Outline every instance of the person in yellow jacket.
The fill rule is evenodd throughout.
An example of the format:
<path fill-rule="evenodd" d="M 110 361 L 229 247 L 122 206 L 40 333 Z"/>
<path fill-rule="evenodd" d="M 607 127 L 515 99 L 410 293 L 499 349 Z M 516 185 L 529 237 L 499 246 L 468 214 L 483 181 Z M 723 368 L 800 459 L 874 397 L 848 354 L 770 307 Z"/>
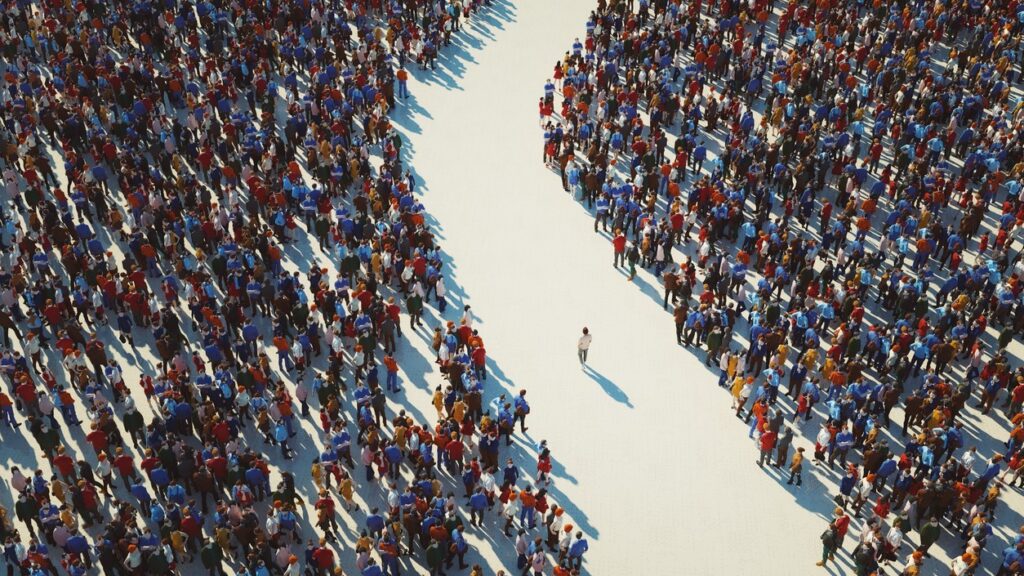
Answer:
<path fill-rule="evenodd" d="M 438 420 L 443 420 L 444 396 L 441 386 L 437 386 L 433 395 L 432 403 L 435 408 L 437 415 Z"/>
<path fill-rule="evenodd" d="M 342 504 L 346 511 L 359 511 L 359 505 L 354 502 L 354 489 L 351 477 L 349 476 L 347 472 L 343 472 L 343 477 L 339 485 L 339 492 L 343 499 Z"/>
<path fill-rule="evenodd" d="M 323 482 L 324 478 L 324 474 L 323 467 L 319 459 L 320 458 L 315 458 L 310 469 L 312 479 L 317 489 L 317 492 L 324 490 L 324 486 Z"/>
<path fill-rule="evenodd" d="M 188 535 L 184 532 L 180 530 L 175 530 L 170 533 L 170 542 L 177 562 L 189 563 L 192 559 L 187 550 Z"/>
<path fill-rule="evenodd" d="M 787 484 L 792 485 L 796 479 L 796 485 L 799 486 L 802 484 L 802 472 L 804 457 L 804 447 L 798 447 L 796 452 L 793 456 L 789 467 L 790 475 Z"/>

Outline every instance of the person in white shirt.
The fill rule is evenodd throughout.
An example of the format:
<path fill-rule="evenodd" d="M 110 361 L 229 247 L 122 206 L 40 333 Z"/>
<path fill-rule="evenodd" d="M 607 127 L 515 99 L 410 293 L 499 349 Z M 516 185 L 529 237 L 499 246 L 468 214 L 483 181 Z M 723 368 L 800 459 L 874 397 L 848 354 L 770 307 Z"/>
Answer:
<path fill-rule="evenodd" d="M 581 336 L 578 341 L 578 354 L 579 360 L 582 365 L 585 365 L 587 360 L 588 351 L 592 341 L 592 336 L 589 332 L 588 328 L 584 327 Z"/>

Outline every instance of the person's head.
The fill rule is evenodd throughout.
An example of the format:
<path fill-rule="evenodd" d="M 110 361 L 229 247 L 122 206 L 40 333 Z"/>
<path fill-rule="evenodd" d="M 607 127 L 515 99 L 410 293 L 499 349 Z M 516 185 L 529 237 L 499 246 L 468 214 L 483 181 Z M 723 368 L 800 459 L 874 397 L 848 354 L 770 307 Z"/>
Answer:
<path fill-rule="evenodd" d="M 584 335 L 589 334 L 589 329 L 586 327 L 584 327 L 582 331 Z"/>

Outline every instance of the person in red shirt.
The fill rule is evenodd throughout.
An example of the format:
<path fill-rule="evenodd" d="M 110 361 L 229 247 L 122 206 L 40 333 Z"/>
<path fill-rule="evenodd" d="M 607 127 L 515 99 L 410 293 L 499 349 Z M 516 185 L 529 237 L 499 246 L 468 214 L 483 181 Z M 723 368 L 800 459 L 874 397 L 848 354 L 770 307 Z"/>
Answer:
<path fill-rule="evenodd" d="M 766 430 L 761 436 L 759 440 L 760 450 L 760 456 L 758 464 L 762 469 L 766 459 L 770 460 L 775 447 L 777 437 L 777 433 L 771 430 Z"/>
<path fill-rule="evenodd" d="M 50 326 L 55 329 L 61 326 L 63 322 L 63 318 L 59 307 L 55 305 L 52 299 L 47 301 L 47 304 L 43 311 L 43 314 Z"/>
<path fill-rule="evenodd" d="M 148 477 L 153 469 L 157 468 L 160 464 L 160 460 L 154 455 L 152 449 L 148 448 L 145 451 L 145 456 L 140 463 L 140 467 L 147 476 Z"/>
<path fill-rule="evenodd" d="M 11 429 L 16 428 L 22 424 L 16 421 L 14 414 L 14 401 L 4 392 L 0 390 L 0 417 Z"/>
<path fill-rule="evenodd" d="M 32 415 L 40 415 L 38 396 L 35 386 L 28 378 L 23 378 L 20 384 L 16 387 L 15 392 L 26 412 Z"/>
<path fill-rule="evenodd" d="M 122 448 L 117 448 L 115 453 L 116 455 L 111 464 L 118 472 L 124 484 L 126 490 L 130 490 L 132 481 L 137 477 L 135 470 L 134 459 L 124 452 Z"/>
<path fill-rule="evenodd" d="M 212 453 L 214 455 L 205 461 L 205 465 L 210 471 L 217 485 L 222 489 L 227 475 L 227 461 L 224 457 L 220 455 L 218 450 L 214 449 Z"/>
<path fill-rule="evenodd" d="M 89 527 L 96 523 L 102 523 L 104 518 L 98 513 L 99 502 L 98 493 L 95 487 L 83 480 L 78 480 L 77 485 L 81 495 L 82 507 L 81 512 L 84 520 L 83 527 Z"/>
<path fill-rule="evenodd" d="M 616 268 L 625 264 L 626 237 L 621 230 L 617 230 L 615 236 L 612 241 L 614 250 L 614 260 L 613 264 Z"/>
<path fill-rule="evenodd" d="M 463 442 L 458 439 L 458 434 L 455 432 L 451 432 L 450 438 L 445 447 L 450 464 L 453 465 L 460 475 L 463 471 L 464 467 L 463 457 L 464 459 L 464 450 L 465 448 Z"/>
<path fill-rule="evenodd" d="M 57 448 L 57 453 L 52 460 L 51 464 L 56 468 L 66 482 L 71 483 L 75 483 L 77 479 L 74 460 L 67 454 L 63 446 Z"/>
<path fill-rule="evenodd" d="M 472 350 L 471 355 L 475 372 L 477 379 L 483 381 L 487 379 L 486 370 L 486 351 L 483 346 L 477 346 Z"/>
<path fill-rule="evenodd" d="M 321 537 L 319 545 L 312 554 L 312 558 L 316 566 L 317 574 L 330 574 L 335 566 L 334 553 L 331 549 L 326 546 L 327 540 Z"/>
<path fill-rule="evenodd" d="M 91 432 L 86 437 L 87 441 L 91 444 L 97 454 L 107 450 L 109 443 L 109 439 L 107 433 L 101 429 L 95 423 L 91 425 Z"/>
<path fill-rule="evenodd" d="M 320 498 L 315 502 L 314 507 L 317 512 L 317 525 L 331 542 L 336 541 L 335 533 L 337 532 L 338 528 L 335 509 L 336 505 L 334 501 L 326 490 L 320 492 Z M 321 547 L 325 542 L 321 538 Z"/>

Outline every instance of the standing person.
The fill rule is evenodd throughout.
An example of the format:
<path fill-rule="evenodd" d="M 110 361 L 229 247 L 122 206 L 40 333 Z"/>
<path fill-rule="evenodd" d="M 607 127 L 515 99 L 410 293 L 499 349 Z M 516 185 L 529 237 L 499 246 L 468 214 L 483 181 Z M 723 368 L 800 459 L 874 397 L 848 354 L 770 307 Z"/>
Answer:
<path fill-rule="evenodd" d="M 804 456 L 803 457 L 804 447 L 798 447 L 796 452 L 793 457 L 789 468 L 790 470 L 790 476 L 787 484 L 793 484 L 795 478 L 796 482 L 796 486 L 800 486 L 802 483 L 802 471 Z"/>
<path fill-rule="evenodd" d="M 939 540 L 941 531 L 940 526 L 936 517 L 932 516 L 919 530 L 920 540 L 920 544 L 916 550 L 920 552 L 926 557 L 930 557 L 927 550 Z"/>
<path fill-rule="evenodd" d="M 408 80 L 408 72 L 402 65 L 395 74 L 398 84 L 398 96 L 403 99 L 408 98 L 408 90 L 407 86 Z"/>
<path fill-rule="evenodd" d="M 817 566 L 824 567 L 829 560 L 834 560 L 834 554 L 839 548 L 840 537 L 839 528 L 834 520 L 821 535 L 822 547 L 822 555 L 821 560 L 816 563 Z"/>
<path fill-rule="evenodd" d="M 568 565 L 578 570 L 582 569 L 583 558 L 584 554 L 589 550 L 589 545 L 587 540 L 585 539 L 582 531 L 578 531 L 569 548 L 568 559 Z"/>
<path fill-rule="evenodd" d="M 592 341 L 592 336 L 589 332 L 589 328 L 583 327 L 582 334 L 578 341 L 578 355 L 581 365 L 586 365 L 588 355 L 588 351 Z"/>
<path fill-rule="evenodd" d="M 759 439 L 760 451 L 760 457 L 757 463 L 759 467 L 763 467 L 766 461 L 770 463 L 772 453 L 774 452 L 778 435 L 774 430 L 767 430 L 762 433 Z"/>

